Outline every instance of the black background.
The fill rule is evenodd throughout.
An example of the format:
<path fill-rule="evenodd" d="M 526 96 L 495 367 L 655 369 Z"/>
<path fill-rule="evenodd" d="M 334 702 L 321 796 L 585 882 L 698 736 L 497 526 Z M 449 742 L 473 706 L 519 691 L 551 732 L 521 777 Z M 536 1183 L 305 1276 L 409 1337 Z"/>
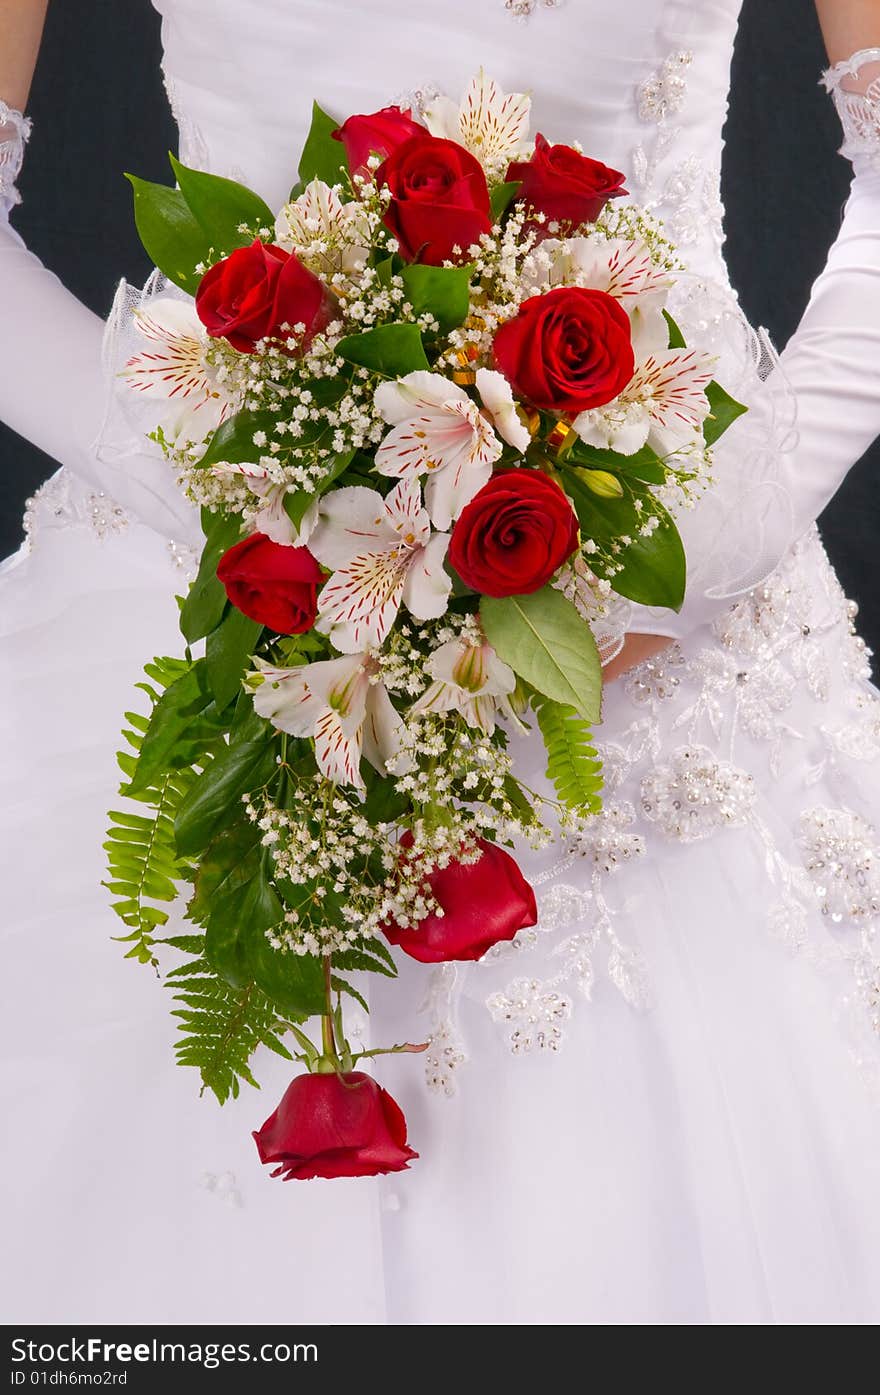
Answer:
<path fill-rule="evenodd" d="M 120 275 L 140 284 L 150 270 L 134 232 L 123 169 L 131 169 L 147 178 L 169 182 L 165 154 L 176 138 L 159 76 L 159 20 L 146 0 L 53 0 L 30 105 L 35 127 L 20 185 L 24 201 L 14 220 L 29 244 L 80 298 L 104 315 Z M 825 58 L 811 0 L 745 0 L 735 59 L 724 171 L 728 257 L 734 283 L 751 322 L 766 326 L 781 348 L 796 326 L 839 223 L 849 179 L 849 165 L 834 153 L 841 138 L 831 103 L 816 83 Z M 862 603 L 861 629 L 872 646 L 880 649 L 880 596 L 873 564 L 880 510 L 872 481 L 880 461 L 877 445 L 852 473 L 822 519 L 823 533 L 846 590 Z M 0 556 L 18 545 L 24 500 L 55 466 L 0 424 Z"/>

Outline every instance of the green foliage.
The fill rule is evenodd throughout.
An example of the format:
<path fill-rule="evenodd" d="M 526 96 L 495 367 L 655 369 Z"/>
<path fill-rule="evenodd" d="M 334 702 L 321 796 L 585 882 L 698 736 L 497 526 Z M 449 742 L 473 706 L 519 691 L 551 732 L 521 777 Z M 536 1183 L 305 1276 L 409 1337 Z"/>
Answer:
<path fill-rule="evenodd" d="M 686 582 L 686 564 L 684 548 L 677 528 L 670 514 L 656 500 L 647 486 L 638 481 L 618 476 L 623 491 L 616 497 L 602 497 L 589 487 L 588 472 L 581 467 L 565 464 L 564 468 L 564 487 L 575 508 L 584 536 L 609 543 L 627 534 L 634 541 L 619 554 L 623 569 L 610 576 L 615 592 L 639 603 L 678 609 L 683 601 Z M 653 514 L 659 518 L 659 526 L 649 536 L 640 536 L 644 521 Z M 643 504 L 642 510 L 636 507 L 638 501 Z"/>
<path fill-rule="evenodd" d="M 713 381 L 705 388 L 710 405 L 710 414 L 704 422 L 703 433 L 707 445 L 712 445 L 725 433 L 737 418 L 746 412 L 747 408 L 729 395 L 718 383 Z"/>
<path fill-rule="evenodd" d="M 316 177 L 331 186 L 344 182 L 347 168 L 345 151 L 341 142 L 333 139 L 332 132 L 338 128 L 339 122 L 322 109 L 315 101 L 312 110 L 312 121 L 299 164 L 298 171 L 301 186 L 305 186 Z"/>
<path fill-rule="evenodd" d="M 184 666 L 183 671 L 155 701 L 148 725 L 143 735 L 136 767 L 133 771 L 129 791 L 134 797 L 142 797 L 164 774 L 194 765 L 222 740 L 228 724 L 216 706 L 208 681 L 206 660 L 202 659 Z"/>
<path fill-rule="evenodd" d="M 666 321 L 669 333 L 668 347 L 672 350 L 687 348 L 686 341 L 682 332 L 677 323 L 667 309 L 663 309 L 663 314 Z"/>
<path fill-rule="evenodd" d="M 471 265 L 449 268 L 412 264 L 403 268 L 401 274 L 407 298 L 417 316 L 428 311 L 439 323 L 441 334 L 447 334 L 461 324 L 469 313 L 470 285 L 473 269 Z"/>
<path fill-rule="evenodd" d="M 258 828 L 246 820 L 223 829 L 201 856 L 195 878 L 195 893 L 188 907 L 188 917 L 205 929 L 205 954 L 214 969 L 234 987 L 254 981 L 282 1012 L 298 1021 L 321 1011 L 323 1003 L 323 983 L 320 963 L 314 958 L 274 950 L 264 933 L 281 924 L 285 909 L 268 877 Z"/>
<path fill-rule="evenodd" d="M 125 713 L 129 727 L 123 734 L 131 750 L 118 753 L 119 764 L 127 778 L 119 792 L 150 808 L 150 814 L 117 809 L 109 812 L 110 826 L 104 847 L 108 856 L 109 878 L 104 884 L 117 899 L 112 906 L 131 933 L 119 938 L 129 946 L 126 957 L 155 965 L 155 931 L 168 921 L 168 913 L 155 903 L 172 903 L 179 894 L 178 882 L 190 875 L 190 865 L 179 855 L 174 836 L 174 819 L 196 776 L 191 769 L 158 771 L 154 779 L 135 786 L 133 780 L 150 720 L 138 713 Z M 176 659 L 157 659 L 145 669 L 150 682 L 139 685 L 150 697 L 154 708 L 160 700 L 160 690 L 169 688 L 183 676 L 188 665 Z"/>
<path fill-rule="evenodd" d="M 218 710 L 223 710 L 237 695 L 241 689 L 241 682 L 263 630 L 263 626 L 245 615 L 235 607 L 230 604 L 220 624 L 207 636 L 206 653 L 206 666 L 208 683 Z"/>
<path fill-rule="evenodd" d="M 593 745 L 590 729 L 573 708 L 553 701 L 534 690 L 529 697 L 544 741 L 548 759 L 547 775 L 554 785 L 559 800 L 569 808 L 595 813 L 601 810 L 602 774 L 601 762 Z"/>
<path fill-rule="evenodd" d="M 526 682 L 549 698 L 572 707 L 588 722 L 596 721 L 600 718 L 602 685 L 601 666 L 592 631 L 571 602 L 552 586 L 546 586 L 530 595 L 499 598 L 483 597 L 479 610 L 486 636 L 501 658 Z"/>
<path fill-rule="evenodd" d="M 223 422 L 213 434 L 205 452 L 197 463 L 198 468 L 205 468 L 218 463 L 257 463 L 263 450 L 254 444 L 254 435 L 261 431 L 271 435 L 277 423 L 277 414 L 268 410 L 256 411 L 242 410 Z"/>
<path fill-rule="evenodd" d="M 219 752 L 209 766 L 195 778 L 176 815 L 175 830 L 177 850 L 183 856 L 197 855 L 216 837 L 245 794 L 262 788 L 276 771 L 275 740 L 271 728 L 255 715 L 242 729 L 241 736 Z M 260 729 L 255 735 L 251 735 L 256 724 Z"/>
<path fill-rule="evenodd" d="M 221 622 L 227 602 L 225 590 L 216 575 L 217 566 L 224 553 L 241 539 L 241 515 L 226 515 L 202 509 L 202 526 L 206 539 L 197 575 L 181 608 L 180 621 L 181 632 L 190 644 L 209 634 Z"/>
<path fill-rule="evenodd" d="M 662 484 L 666 480 L 667 472 L 661 459 L 652 448 L 647 446 L 630 456 L 623 456 L 615 452 L 590 446 L 579 440 L 573 445 L 565 461 L 566 466 L 581 466 L 593 470 L 601 470 L 653 484 Z"/>
<path fill-rule="evenodd" d="M 428 370 L 430 366 L 423 347 L 421 333 L 416 325 L 409 323 L 396 323 L 383 326 L 342 339 L 337 346 L 337 352 L 346 362 L 365 367 L 378 375 L 390 378 L 398 378 L 417 370 Z"/>
<path fill-rule="evenodd" d="M 250 1057 L 259 1046 L 265 1046 L 286 1059 L 293 1057 L 280 1038 L 287 1026 L 264 995 L 253 982 L 235 988 L 221 978 L 203 954 L 204 942 L 201 936 L 188 936 L 168 942 L 194 956 L 168 973 L 166 982 L 178 1006 L 172 1013 L 180 1022 L 180 1036 L 174 1050 L 179 1064 L 195 1068 L 200 1072 L 203 1088 L 211 1090 L 221 1104 L 239 1095 L 241 1080 L 259 1088 L 249 1066 Z"/>
<path fill-rule="evenodd" d="M 225 253 L 250 243 L 260 228 L 274 228 L 274 216 L 266 203 L 255 193 L 238 182 L 184 166 L 171 154 L 170 162 L 180 190 L 191 213 L 212 245 Z M 240 225 L 246 225 L 247 231 L 240 231 Z"/>
<path fill-rule="evenodd" d="M 521 187 L 521 181 L 510 181 L 496 186 L 491 192 L 490 196 L 491 214 L 493 222 L 497 223 L 501 220 Z"/>
<path fill-rule="evenodd" d="M 210 261 L 211 251 L 210 240 L 194 216 L 181 192 L 128 174 L 127 178 L 133 188 L 135 221 L 142 244 L 153 263 L 175 284 L 194 296 L 202 274 L 195 271 L 196 264 Z"/>
<path fill-rule="evenodd" d="M 350 467 L 357 453 L 354 449 L 345 452 L 337 453 L 325 462 L 327 473 L 317 487 L 307 490 L 298 490 L 288 493 L 284 499 L 284 508 L 296 528 L 300 528 L 305 513 L 316 497 L 324 494 Z"/>

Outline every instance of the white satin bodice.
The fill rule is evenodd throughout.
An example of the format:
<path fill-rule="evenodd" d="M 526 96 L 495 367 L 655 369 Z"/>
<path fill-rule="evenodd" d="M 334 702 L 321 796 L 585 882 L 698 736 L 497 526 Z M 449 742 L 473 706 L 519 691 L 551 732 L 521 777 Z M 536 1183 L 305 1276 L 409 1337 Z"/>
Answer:
<path fill-rule="evenodd" d="M 659 211 L 692 268 L 704 275 L 722 275 L 719 179 L 731 55 L 742 0 L 564 0 L 550 7 L 536 1 L 528 18 L 519 19 L 499 0 L 370 0 L 153 0 L 163 17 L 164 67 L 186 161 L 243 179 L 278 207 L 293 182 L 314 99 L 340 119 L 435 89 L 457 96 L 481 64 L 507 89 L 533 92 L 533 126 L 557 141 L 579 139 L 589 154 L 626 172 L 633 197 Z"/>

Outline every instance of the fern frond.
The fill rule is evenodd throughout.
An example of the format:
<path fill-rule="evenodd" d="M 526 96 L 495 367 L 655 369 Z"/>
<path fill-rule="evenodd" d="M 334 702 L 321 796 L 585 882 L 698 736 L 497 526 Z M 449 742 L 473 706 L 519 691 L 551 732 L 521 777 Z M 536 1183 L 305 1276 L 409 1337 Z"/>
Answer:
<path fill-rule="evenodd" d="M 179 1006 L 171 1013 L 180 1022 L 180 1036 L 175 1048 L 178 1064 L 195 1068 L 200 1072 L 203 1090 L 210 1089 L 222 1105 L 229 1097 L 238 1098 L 241 1081 L 260 1088 L 249 1067 L 250 1057 L 259 1046 L 265 1046 L 286 1059 L 294 1059 L 280 1038 L 287 1026 L 277 1015 L 268 998 L 253 983 L 235 989 L 219 976 L 201 954 L 169 972 L 165 980 Z"/>
<path fill-rule="evenodd" d="M 131 933 L 118 937 L 129 946 L 126 957 L 155 966 L 155 930 L 167 923 L 168 913 L 155 903 L 172 903 L 179 894 L 177 883 L 191 876 L 190 864 L 177 856 L 174 835 L 174 817 L 198 775 L 195 768 L 167 771 L 150 788 L 131 794 L 131 783 L 150 718 L 134 712 L 124 714 L 128 725 L 122 734 L 131 750 L 118 752 L 117 760 L 126 779 L 118 792 L 151 809 L 150 813 L 117 810 L 109 811 L 110 826 L 103 846 L 107 854 L 108 878 L 103 884 L 116 898 L 112 907 Z M 145 671 L 151 682 L 138 684 L 155 706 L 164 690 L 189 667 L 184 659 L 160 658 L 147 665 Z"/>
<path fill-rule="evenodd" d="M 601 761 L 593 744 L 591 730 L 574 708 L 554 701 L 533 690 L 530 699 L 544 742 L 548 757 L 547 776 L 553 783 L 560 802 L 569 808 L 597 814 L 601 808 L 601 794 L 603 785 Z"/>

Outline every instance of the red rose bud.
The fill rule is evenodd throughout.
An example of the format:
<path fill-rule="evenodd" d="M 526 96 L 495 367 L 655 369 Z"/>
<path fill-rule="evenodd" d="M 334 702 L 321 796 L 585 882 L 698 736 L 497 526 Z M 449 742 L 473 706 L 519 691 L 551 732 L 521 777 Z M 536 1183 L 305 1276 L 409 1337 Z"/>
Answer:
<path fill-rule="evenodd" d="M 463 147 L 452 141 L 433 137 L 425 132 L 406 140 L 392 152 L 376 172 L 377 183 L 388 187 L 392 196 L 384 221 L 398 241 L 401 254 L 406 260 L 437 266 L 446 260 L 464 261 L 469 247 L 479 240 L 480 235 L 491 230 L 490 201 L 484 172 L 478 161 Z"/>
<path fill-rule="evenodd" d="M 195 299 L 196 310 L 209 335 L 226 339 L 239 353 L 253 352 L 259 340 L 272 338 L 284 341 L 293 336 L 293 325 L 305 325 L 301 340 L 303 348 L 332 318 L 333 302 L 323 283 L 294 257 L 282 248 L 255 240 L 250 246 L 238 249 L 208 270 L 200 282 Z"/>
<path fill-rule="evenodd" d="M 369 176 L 370 172 L 367 164 L 370 154 L 376 154 L 385 158 L 404 141 L 414 136 L 425 134 L 425 128 L 412 119 L 411 112 L 396 106 L 390 106 L 369 115 L 354 115 L 332 134 L 334 139 L 341 141 L 344 147 L 351 176 L 358 174 Z"/>
<path fill-rule="evenodd" d="M 285 1180 L 369 1176 L 400 1171 L 419 1155 L 407 1146 L 406 1120 L 395 1100 L 370 1077 L 359 1071 L 339 1076 L 335 1074 L 307 1074 L 294 1078 L 277 1109 L 253 1135 L 262 1164 L 277 1164 L 271 1175 Z"/>
<path fill-rule="evenodd" d="M 444 915 L 430 915 L 412 928 L 403 928 L 392 922 L 381 927 L 386 938 L 416 960 L 426 963 L 480 959 L 495 943 L 512 939 L 519 930 L 537 923 L 537 908 L 533 890 L 510 855 L 493 843 L 480 839 L 477 843 L 482 855 L 473 863 L 452 862 L 448 867 L 431 871 L 425 879 Z M 412 835 L 406 832 L 399 842 L 404 849 L 412 846 Z"/>
<path fill-rule="evenodd" d="M 596 220 L 609 199 L 626 194 L 623 174 L 564 145 L 552 145 L 540 134 L 536 136 L 535 150 L 530 162 L 512 162 L 505 177 L 509 181 L 519 181 L 521 186 L 516 196 L 516 201 L 525 203 L 527 207 L 570 229 Z M 536 225 L 546 233 L 545 225 Z"/>
<path fill-rule="evenodd" d="M 523 301 L 516 316 L 501 326 L 494 337 L 494 363 L 518 394 L 538 409 L 571 414 L 604 405 L 617 397 L 633 376 L 635 366 L 629 317 L 618 301 L 604 291 L 574 287 L 561 287 Z"/>
<path fill-rule="evenodd" d="M 307 632 L 314 623 L 317 612 L 317 590 L 324 577 L 320 566 L 307 548 L 279 545 L 261 533 L 254 533 L 229 549 L 220 560 L 217 573 L 231 603 L 242 613 L 279 634 L 297 634 Z"/>
<path fill-rule="evenodd" d="M 578 546 L 578 523 L 568 498 L 556 483 L 540 472 L 525 468 L 515 468 L 497 472 L 466 506 L 454 527 L 448 553 L 451 566 L 467 586 L 482 594 L 497 597 L 528 594 L 543 587 Z"/>

